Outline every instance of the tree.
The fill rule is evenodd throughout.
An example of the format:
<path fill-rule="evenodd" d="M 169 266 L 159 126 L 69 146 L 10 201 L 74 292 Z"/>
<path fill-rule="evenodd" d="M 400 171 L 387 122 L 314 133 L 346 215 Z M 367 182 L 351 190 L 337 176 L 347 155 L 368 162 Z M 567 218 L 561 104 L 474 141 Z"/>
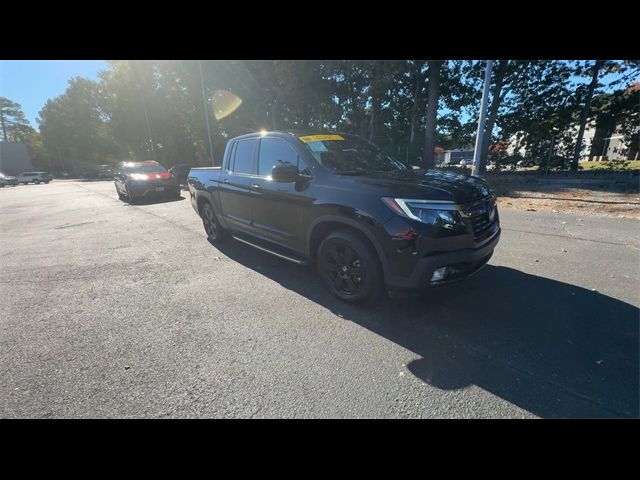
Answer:
<path fill-rule="evenodd" d="M 44 147 L 51 157 L 57 159 L 60 169 L 65 169 L 70 166 L 83 167 L 88 167 L 101 164 L 113 158 L 117 151 L 116 145 L 109 127 L 99 105 L 99 90 L 97 82 L 79 77 L 69 80 L 67 89 L 64 94 L 48 101 L 39 113 L 40 132 Z"/>
<path fill-rule="evenodd" d="M 491 102 L 488 111 L 488 115 L 483 132 L 483 144 L 480 153 L 480 162 L 479 169 L 480 173 L 486 172 L 486 163 L 490 146 L 492 142 L 493 131 L 498 112 L 502 99 L 502 94 L 503 82 L 509 66 L 510 60 L 496 61 L 497 64 L 493 74 L 494 78 L 494 84 Z"/>
<path fill-rule="evenodd" d="M 29 133 L 30 125 L 23 112 L 21 105 L 4 97 L 0 97 L 0 124 L 2 132 L 2 137 L 5 142 L 21 142 Z"/>
<path fill-rule="evenodd" d="M 410 121 L 410 132 L 408 149 L 411 156 L 415 155 L 417 133 L 420 114 L 423 101 L 423 92 L 426 81 L 424 74 L 424 67 L 426 62 L 420 60 L 416 60 L 413 65 L 412 79 L 413 83 L 412 101 Z"/>
<path fill-rule="evenodd" d="M 429 68 L 428 101 L 427 105 L 425 136 L 423 158 L 423 167 L 427 170 L 435 167 L 435 155 L 434 150 L 435 146 L 436 126 L 436 121 L 438 106 L 440 83 L 440 72 L 443 62 L 439 60 L 428 60 Z"/>
<path fill-rule="evenodd" d="M 602 60 L 596 60 L 593 64 L 590 83 L 587 90 L 585 101 L 580 120 L 578 133 L 575 148 L 571 165 L 571 170 L 575 172 L 578 170 L 578 165 L 580 156 L 582 149 L 583 138 L 586 126 L 590 113 L 591 102 L 595 91 L 598 85 L 598 78 L 601 70 L 605 62 Z"/>
<path fill-rule="evenodd" d="M 504 79 L 496 123 L 500 130 L 498 140 L 509 141 L 516 137 L 514 146 L 525 144 L 529 158 L 540 160 L 548 158 L 551 139 L 570 132 L 570 126 L 574 123 L 575 97 L 571 95 L 572 91 L 571 81 L 572 69 L 567 62 L 559 61 L 541 60 L 537 61 L 510 61 Z"/>

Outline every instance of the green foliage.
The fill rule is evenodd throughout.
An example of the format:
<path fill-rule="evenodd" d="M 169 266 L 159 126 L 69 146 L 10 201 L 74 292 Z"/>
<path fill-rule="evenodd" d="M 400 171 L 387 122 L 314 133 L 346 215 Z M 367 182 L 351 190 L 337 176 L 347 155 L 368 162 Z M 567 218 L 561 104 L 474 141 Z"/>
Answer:
<path fill-rule="evenodd" d="M 21 105 L 4 97 L 0 97 L 0 140 L 11 142 L 21 142 L 32 133 L 33 130 L 21 109 Z"/>
<path fill-rule="evenodd" d="M 155 159 L 168 166 L 180 163 L 209 164 L 210 158 L 205 116 L 209 117 L 215 159 L 219 163 L 228 137 L 264 129 L 335 130 L 358 134 L 373 141 L 390 154 L 415 165 L 422 156 L 427 123 L 429 60 L 421 60 L 199 61 L 110 61 L 108 69 L 100 73 L 98 82 L 78 78 L 71 80 L 65 94 L 47 102 L 40 114 L 41 142 L 34 138 L 32 143 L 55 168 L 69 168 L 110 163 L 123 159 Z M 569 127 L 578 121 L 586 93 L 585 85 L 572 83 L 572 78 L 581 73 L 588 75 L 589 63 L 560 61 L 500 61 L 495 62 L 491 92 L 498 97 L 490 104 L 495 111 L 486 127 L 491 141 L 487 145 L 519 134 L 529 153 L 526 157 L 547 158 L 551 136 L 556 135 L 556 155 L 569 156 L 571 152 L 560 150 L 573 141 L 576 133 Z M 430 132 L 435 132 L 434 145 L 443 148 L 473 148 L 484 72 L 485 62 L 452 60 L 443 62 L 440 72 L 437 118 L 429 124 Z M 607 101 L 598 90 L 592 111 L 603 121 L 623 123 L 630 133 L 638 124 L 637 97 L 618 93 Z M 602 72 L 617 69 L 631 79 L 635 68 L 633 62 L 607 62 Z M 216 102 L 222 97 L 239 99 L 228 111 Z"/>

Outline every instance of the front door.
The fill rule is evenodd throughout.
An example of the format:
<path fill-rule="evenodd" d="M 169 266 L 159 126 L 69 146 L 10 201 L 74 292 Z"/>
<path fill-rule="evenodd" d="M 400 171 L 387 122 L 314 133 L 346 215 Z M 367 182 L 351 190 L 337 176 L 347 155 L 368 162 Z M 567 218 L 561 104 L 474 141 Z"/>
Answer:
<path fill-rule="evenodd" d="M 303 252 L 305 239 L 304 222 L 304 213 L 312 200 L 307 194 L 310 178 L 305 179 L 298 182 L 280 183 L 271 180 L 271 171 L 274 165 L 288 163 L 298 166 L 299 170 L 306 170 L 305 166 L 300 164 L 299 155 L 284 139 L 273 137 L 265 137 L 260 140 L 258 159 L 258 168 L 257 175 L 253 177 L 249 187 L 259 196 L 259 201 L 254 202 L 254 210 L 253 223 L 255 233 L 267 239 L 292 249 L 297 252 Z"/>

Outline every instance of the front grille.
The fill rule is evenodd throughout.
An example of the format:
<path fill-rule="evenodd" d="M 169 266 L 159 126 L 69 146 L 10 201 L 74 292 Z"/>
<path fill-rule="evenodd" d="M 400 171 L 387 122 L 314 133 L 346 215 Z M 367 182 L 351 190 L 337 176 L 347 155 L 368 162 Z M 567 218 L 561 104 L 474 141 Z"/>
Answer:
<path fill-rule="evenodd" d="M 472 214 L 468 217 L 472 227 L 475 241 L 480 242 L 490 237 L 494 231 L 494 226 L 498 220 L 498 215 L 494 199 L 491 198 L 475 204 L 468 211 Z M 491 213 L 495 210 L 492 220 L 491 217 Z"/>
<path fill-rule="evenodd" d="M 470 218 L 474 234 L 474 239 L 477 241 L 481 241 L 489 237 L 492 231 L 492 227 L 496 220 L 490 221 L 488 214 L 483 214 L 472 218 Z"/>

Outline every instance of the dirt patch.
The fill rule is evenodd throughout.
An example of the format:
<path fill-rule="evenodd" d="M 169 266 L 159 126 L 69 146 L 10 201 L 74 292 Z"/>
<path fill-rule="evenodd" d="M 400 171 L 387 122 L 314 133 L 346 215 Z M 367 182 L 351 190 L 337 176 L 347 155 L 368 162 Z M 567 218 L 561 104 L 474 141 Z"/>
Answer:
<path fill-rule="evenodd" d="M 593 214 L 602 216 L 632 218 L 640 219 L 640 180 L 637 174 L 600 174 L 596 175 L 585 173 L 571 174 L 567 173 L 543 176 L 534 171 L 521 174 L 489 174 L 485 177 L 498 197 L 499 206 L 503 208 L 513 208 L 532 211 L 546 211 Z"/>

